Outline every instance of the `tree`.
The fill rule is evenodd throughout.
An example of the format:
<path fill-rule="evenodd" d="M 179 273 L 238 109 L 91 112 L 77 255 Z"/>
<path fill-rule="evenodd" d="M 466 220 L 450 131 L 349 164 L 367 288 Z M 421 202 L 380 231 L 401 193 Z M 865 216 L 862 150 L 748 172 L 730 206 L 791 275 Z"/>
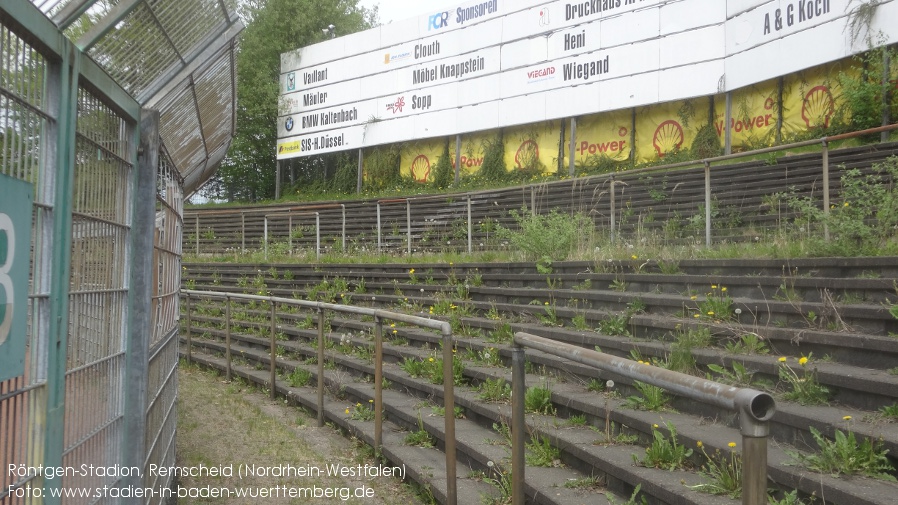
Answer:
<path fill-rule="evenodd" d="M 323 41 L 322 28 L 332 24 L 337 35 L 343 35 L 369 28 L 376 20 L 377 10 L 368 10 L 358 5 L 358 0 L 261 0 L 243 4 L 241 14 L 247 22 L 238 46 L 237 63 L 237 87 L 236 134 L 228 154 L 221 164 L 216 185 L 222 193 L 216 196 L 229 200 L 255 201 L 273 197 L 275 192 L 277 107 L 279 91 L 280 54 Z M 321 166 L 321 160 L 303 159 L 293 161 L 299 171 Z"/>

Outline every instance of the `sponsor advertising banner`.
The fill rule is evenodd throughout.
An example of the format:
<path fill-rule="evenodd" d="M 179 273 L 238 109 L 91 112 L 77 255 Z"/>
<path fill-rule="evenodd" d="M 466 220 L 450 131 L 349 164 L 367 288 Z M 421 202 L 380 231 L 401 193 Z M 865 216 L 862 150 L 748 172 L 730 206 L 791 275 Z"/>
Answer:
<path fill-rule="evenodd" d="M 558 121 L 550 121 L 511 128 L 506 128 L 504 132 L 506 168 L 511 171 L 523 171 L 543 173 L 556 172 L 560 137 L 559 139 L 560 126 Z"/>
<path fill-rule="evenodd" d="M 726 126 L 726 100 L 725 95 L 715 95 L 715 131 L 723 146 L 725 142 L 726 129 L 730 130 L 732 149 L 737 152 L 769 146 L 773 144 L 775 140 L 778 117 L 778 81 L 774 79 L 732 92 L 732 106 L 730 123 Z"/>
<path fill-rule="evenodd" d="M 401 176 L 406 177 L 410 177 L 420 183 L 432 182 L 434 176 L 433 169 L 435 168 L 444 147 L 445 139 L 439 138 L 407 143 L 409 144 L 403 147 L 400 157 Z M 450 146 L 450 154 L 455 151 L 454 140 Z"/>
<path fill-rule="evenodd" d="M 604 156 L 616 161 L 628 160 L 632 147 L 631 143 L 632 117 L 632 111 L 628 109 L 578 118 L 576 125 L 576 136 L 574 156 L 576 166 L 594 166 L 598 159 Z M 566 131 L 566 138 L 570 139 L 570 131 Z"/>
<path fill-rule="evenodd" d="M 816 129 L 828 127 L 838 109 L 837 101 L 841 92 L 837 76 L 839 72 L 849 68 L 851 60 L 843 60 L 829 65 L 796 73 L 785 78 L 783 84 L 783 138 L 787 140 L 803 136 L 809 131 Z"/>
<path fill-rule="evenodd" d="M 707 122 L 708 112 L 708 98 L 698 98 L 698 99 L 647 106 L 638 108 L 636 112 L 636 156 L 637 162 L 653 161 L 678 151 L 689 149 L 694 141 L 696 131 Z"/>

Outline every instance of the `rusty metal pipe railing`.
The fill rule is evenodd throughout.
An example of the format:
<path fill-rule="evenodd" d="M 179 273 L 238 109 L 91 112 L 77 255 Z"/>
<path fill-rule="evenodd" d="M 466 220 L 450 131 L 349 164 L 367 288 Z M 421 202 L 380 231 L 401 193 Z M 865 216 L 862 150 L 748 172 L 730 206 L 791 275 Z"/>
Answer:
<path fill-rule="evenodd" d="M 748 388 L 739 388 L 649 365 L 645 365 L 629 360 L 522 332 L 517 332 L 514 337 L 515 348 L 528 347 L 665 389 L 679 395 L 738 413 L 743 443 L 743 505 L 766 505 L 767 470 L 767 449 L 766 438 L 770 432 L 768 422 L 776 411 L 775 401 L 770 394 Z M 523 495 L 523 481 L 524 465 L 513 469 L 513 483 L 520 476 L 520 487 L 513 490 L 513 494 Z M 516 392 L 513 396 L 513 416 L 523 417 L 523 400 Z M 521 376 L 519 388 L 523 388 L 524 367 L 522 358 L 513 363 L 513 375 Z M 513 444 L 523 444 L 523 433 L 513 434 Z"/>
<path fill-rule="evenodd" d="M 446 456 L 447 504 L 457 505 L 455 419 L 453 354 L 454 342 L 450 323 L 433 319 L 371 308 L 269 296 L 224 293 L 207 291 L 180 290 L 189 300 L 193 297 L 202 297 L 227 300 L 226 326 L 228 342 L 227 351 L 230 356 L 230 300 L 235 299 L 269 302 L 274 313 L 275 304 L 300 307 L 316 310 L 318 315 L 317 370 L 318 379 L 317 388 L 318 426 L 324 426 L 324 334 L 324 310 L 374 317 L 375 321 L 375 432 L 374 437 L 375 451 L 379 453 L 382 436 L 382 334 L 382 326 L 384 319 L 441 331 L 442 338 L 445 422 L 444 428 L 445 434 L 444 451 Z M 273 392 L 276 386 L 275 363 L 276 359 L 274 338 L 276 329 L 275 316 L 272 314 L 271 367 L 272 372 L 271 385 Z M 227 370 L 230 378 L 230 363 Z"/>

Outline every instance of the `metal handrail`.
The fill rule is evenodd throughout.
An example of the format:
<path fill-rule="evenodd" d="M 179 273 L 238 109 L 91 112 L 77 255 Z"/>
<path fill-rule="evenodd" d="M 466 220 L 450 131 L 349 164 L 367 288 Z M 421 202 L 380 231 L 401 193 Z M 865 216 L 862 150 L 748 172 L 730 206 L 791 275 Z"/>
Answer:
<path fill-rule="evenodd" d="M 514 505 L 524 505 L 525 441 L 524 412 L 525 378 L 524 346 L 669 390 L 687 398 L 700 401 L 738 413 L 743 444 L 742 505 L 765 505 L 767 501 L 767 437 L 769 433 L 769 422 L 776 410 L 775 399 L 768 393 L 748 388 L 740 388 L 653 366 L 537 336 L 523 332 L 517 332 L 514 336 L 514 346 L 512 350 L 512 496 Z"/>
<path fill-rule="evenodd" d="M 270 351 L 270 394 L 273 399 L 276 395 L 276 308 L 278 304 L 314 309 L 317 313 L 318 332 L 317 373 L 317 420 L 319 428 L 324 425 L 324 313 L 327 309 L 336 312 L 373 317 L 375 322 L 375 354 L 374 359 L 375 375 L 374 379 L 375 391 L 374 405 L 375 417 L 374 450 L 376 454 L 381 454 L 383 418 L 382 378 L 383 348 L 383 320 L 390 320 L 441 331 L 442 336 L 443 358 L 444 408 L 447 413 L 444 417 L 447 496 L 447 504 L 453 505 L 457 504 L 456 467 L 456 452 L 454 403 L 453 339 L 451 326 L 448 322 L 372 308 L 278 297 L 191 290 L 180 291 L 186 297 L 187 311 L 187 361 L 191 362 L 191 297 L 222 299 L 226 300 L 226 379 L 231 380 L 230 311 L 232 299 L 269 302 L 271 306 Z"/>

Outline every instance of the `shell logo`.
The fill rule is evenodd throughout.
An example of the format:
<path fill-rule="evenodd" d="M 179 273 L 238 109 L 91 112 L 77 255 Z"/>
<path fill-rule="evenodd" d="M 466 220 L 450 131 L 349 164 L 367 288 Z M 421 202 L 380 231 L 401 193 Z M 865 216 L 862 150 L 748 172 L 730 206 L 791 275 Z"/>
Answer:
<path fill-rule="evenodd" d="M 654 133 L 652 143 L 659 157 L 663 157 L 668 153 L 676 150 L 680 148 L 684 141 L 684 133 L 681 125 L 676 120 L 666 120 L 659 125 Z"/>
<path fill-rule="evenodd" d="M 828 128 L 830 119 L 834 112 L 834 101 L 831 93 L 827 87 L 821 85 L 813 88 L 805 95 L 802 105 L 801 116 L 808 128 L 821 127 Z"/>
<path fill-rule="evenodd" d="M 412 178 L 417 182 L 422 183 L 426 183 L 431 169 L 430 163 L 428 157 L 422 154 L 415 157 L 411 164 L 410 170 Z"/>
<path fill-rule="evenodd" d="M 537 143 L 531 139 L 528 139 L 523 142 L 518 149 L 515 155 L 515 163 L 519 170 L 532 167 L 539 158 L 539 148 Z"/>

